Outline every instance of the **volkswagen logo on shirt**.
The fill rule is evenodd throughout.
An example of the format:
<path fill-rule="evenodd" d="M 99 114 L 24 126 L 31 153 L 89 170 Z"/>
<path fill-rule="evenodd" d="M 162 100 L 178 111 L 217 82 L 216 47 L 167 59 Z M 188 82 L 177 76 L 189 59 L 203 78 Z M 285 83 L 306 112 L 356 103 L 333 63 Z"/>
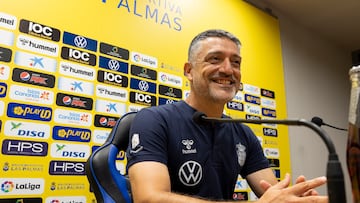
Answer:
<path fill-rule="evenodd" d="M 202 169 L 201 165 L 197 162 L 191 160 L 186 162 L 180 167 L 180 169 L 178 173 L 179 179 L 184 185 L 189 186 L 194 186 L 198 184 L 202 178 Z"/>

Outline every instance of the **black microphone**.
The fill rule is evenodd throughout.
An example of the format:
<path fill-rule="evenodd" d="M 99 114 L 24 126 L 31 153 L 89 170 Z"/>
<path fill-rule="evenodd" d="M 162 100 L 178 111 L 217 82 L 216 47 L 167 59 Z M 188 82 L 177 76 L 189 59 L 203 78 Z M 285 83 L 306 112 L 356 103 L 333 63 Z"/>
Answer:
<path fill-rule="evenodd" d="M 346 202 L 345 189 L 344 181 L 344 177 L 341 165 L 333 143 L 330 138 L 324 130 L 320 127 L 314 123 L 303 119 L 292 119 L 280 120 L 264 119 L 260 120 L 250 119 L 239 119 L 225 118 L 207 117 L 206 114 L 197 111 L 193 115 L 193 121 L 199 124 L 204 124 L 202 123 L 206 122 L 235 123 L 244 123 L 259 124 L 268 123 L 275 124 L 292 125 L 305 126 L 310 128 L 318 134 L 325 144 L 327 148 L 329 153 L 327 167 L 327 185 L 329 200 L 330 203 L 335 203 Z"/>
<path fill-rule="evenodd" d="M 339 130 L 347 131 L 347 129 L 336 127 L 329 124 L 323 122 L 323 119 L 319 118 L 321 117 L 316 117 L 316 116 L 312 118 L 311 121 L 312 122 L 319 126 L 320 128 L 322 125 L 326 126 Z"/>

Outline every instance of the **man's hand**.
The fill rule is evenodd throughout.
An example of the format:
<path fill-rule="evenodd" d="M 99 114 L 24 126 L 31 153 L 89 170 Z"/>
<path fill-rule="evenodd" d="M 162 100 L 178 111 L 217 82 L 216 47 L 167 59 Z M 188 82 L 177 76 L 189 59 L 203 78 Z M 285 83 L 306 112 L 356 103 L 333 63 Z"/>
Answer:
<path fill-rule="evenodd" d="M 320 194 L 314 189 L 311 189 L 307 191 L 302 194 L 302 196 L 315 196 Z M 296 184 L 303 182 L 307 181 L 306 180 L 306 178 L 304 176 L 300 175 L 296 180 Z"/>
<path fill-rule="evenodd" d="M 296 184 L 290 187 L 289 188 L 290 182 L 290 175 L 286 174 L 285 178 L 281 181 L 274 185 L 272 185 L 265 181 L 260 181 L 261 187 L 266 191 L 263 195 L 258 202 L 262 203 L 274 202 L 279 203 L 283 202 L 304 203 L 328 203 L 328 196 L 319 196 L 317 192 L 313 189 L 326 183 L 326 177 L 320 177 L 309 180 L 306 180 L 304 176 L 299 176 L 296 181 Z"/>

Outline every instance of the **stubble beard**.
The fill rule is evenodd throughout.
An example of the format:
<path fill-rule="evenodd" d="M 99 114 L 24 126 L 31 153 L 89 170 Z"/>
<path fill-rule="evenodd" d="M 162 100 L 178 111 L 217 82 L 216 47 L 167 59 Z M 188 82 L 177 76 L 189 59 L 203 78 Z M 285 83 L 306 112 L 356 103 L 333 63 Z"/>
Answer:
<path fill-rule="evenodd" d="M 224 104 L 232 100 L 236 94 L 235 87 L 233 87 L 226 89 L 220 90 L 219 87 L 211 87 L 211 85 L 207 86 L 203 84 L 199 84 L 195 83 L 193 85 L 193 89 L 196 93 L 198 95 L 210 102 L 213 103 L 222 103 Z"/>

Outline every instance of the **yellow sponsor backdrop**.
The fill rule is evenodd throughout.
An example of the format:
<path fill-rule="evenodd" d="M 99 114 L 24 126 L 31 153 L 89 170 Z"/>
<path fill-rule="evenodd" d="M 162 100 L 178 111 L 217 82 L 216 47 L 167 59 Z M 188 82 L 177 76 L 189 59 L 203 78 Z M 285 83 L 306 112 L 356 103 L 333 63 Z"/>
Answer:
<path fill-rule="evenodd" d="M 226 113 L 235 118 L 244 118 L 254 116 L 258 118 L 286 118 L 286 109 L 279 26 L 276 19 L 240 0 L 217 1 L 213 0 L 120 0 L 64 1 L 40 0 L 0 0 L 0 50 L 11 50 L 11 58 L 7 62 L 2 54 L 0 60 L 0 86 L 7 91 L 0 95 L 0 114 L 1 126 L 0 139 L 2 152 L 0 156 L 0 199 L 10 198 L 38 198 L 39 202 L 63 201 L 96 202 L 84 174 L 83 164 L 87 159 L 86 147 L 100 146 L 106 139 L 100 135 L 107 135 L 111 128 L 95 126 L 95 122 L 101 124 L 104 120 L 95 121 L 96 115 L 105 116 L 108 122 L 121 116 L 124 112 L 135 111 L 150 105 L 145 98 L 154 97 L 156 105 L 186 97 L 189 87 L 183 75 L 182 67 L 187 58 L 187 49 L 191 39 L 198 33 L 208 28 L 219 28 L 227 30 L 238 36 L 242 43 L 242 78 L 243 88 L 231 104 L 226 107 Z M 273 164 L 274 171 L 281 179 L 290 169 L 290 162 L 287 127 L 278 125 L 250 125 L 262 143 L 266 155 Z M 4 131 L 11 131 L 10 123 L 15 125 L 23 124 L 49 127 L 48 138 L 31 136 L 8 134 Z M 26 112 L 36 117 L 35 106 L 45 107 L 53 111 L 49 121 L 27 119 L 22 117 L 14 118 L 16 111 L 7 106 L 11 103 L 15 103 L 14 107 L 25 110 L 24 104 L 34 112 Z M 15 67 L 23 71 L 34 71 L 55 77 L 54 87 L 40 86 L 35 82 L 18 82 L 27 77 L 16 72 Z M 59 106 L 55 100 L 59 94 L 73 95 L 93 101 L 89 109 L 71 108 L 77 106 Z M 30 64 L 15 62 L 15 54 L 21 62 L 21 53 L 30 54 L 30 57 L 44 58 L 57 63 L 53 71 L 37 69 Z M 48 103 L 39 103 L 40 98 L 33 100 L 25 97 L 11 97 L 9 89 L 19 86 L 29 92 L 36 90 L 48 92 L 54 96 L 46 98 Z M 73 46 L 63 38 L 65 32 L 84 37 L 95 42 L 95 50 Z M 94 66 L 83 61 L 63 58 L 63 47 L 76 50 L 72 55 L 87 53 L 97 58 Z M 57 53 L 51 57 L 47 52 L 29 48 L 20 44 L 25 40 L 57 46 Z M 129 51 L 129 58 L 120 58 L 100 52 L 100 42 Z M 129 79 L 126 86 L 109 82 L 105 83 L 98 80 L 98 70 Z M 127 73 L 100 67 L 100 57 L 116 60 L 127 67 Z M 240 177 L 233 197 L 253 200 L 256 199 Z M 85 157 L 60 157 L 53 155 L 67 147 L 70 151 L 76 148 L 84 148 Z M 156 88 L 156 92 L 145 92 L 130 85 L 132 79 L 153 83 Z M 49 33 L 48 27 L 58 29 L 60 33 L 59 42 L 33 35 L 39 32 Z M 62 72 L 65 67 L 64 63 L 93 73 L 92 77 L 81 78 L 80 73 Z M 68 162 L 69 168 L 58 169 L 58 174 L 51 174 L 50 161 Z M 112 90 L 126 93 L 123 100 L 118 100 L 114 95 L 98 93 L 103 86 Z M 35 32 L 27 33 L 20 31 L 20 20 L 32 23 Z M 94 88 L 90 92 L 81 92 L 71 85 L 74 81 L 83 84 L 85 88 Z M 54 126 L 69 127 L 55 133 L 63 136 L 65 140 L 55 140 L 53 130 Z M 56 119 L 55 116 L 82 117 L 79 121 L 73 122 Z M 80 131 L 71 135 L 69 128 L 86 129 L 91 131 L 91 139 L 87 138 L 88 132 Z M 37 142 L 48 143 L 45 156 L 32 156 L 46 149 Z M 112 111 L 111 105 L 106 108 L 107 102 L 123 107 L 116 112 Z M 131 74 L 132 64 L 141 68 L 141 73 Z M 144 77 L 152 71 L 157 73 L 157 80 Z M 174 89 L 181 90 L 180 98 L 175 98 L 177 93 Z M 160 92 L 160 85 L 165 86 L 165 92 Z M 69 84 L 61 83 L 66 79 L 70 80 Z M 134 94 L 139 96 L 132 99 L 130 92 Z M 66 170 L 70 171 L 73 175 L 65 174 Z M 19 155 L 14 154 L 17 147 Z M 84 60 L 88 55 L 82 54 Z"/>

